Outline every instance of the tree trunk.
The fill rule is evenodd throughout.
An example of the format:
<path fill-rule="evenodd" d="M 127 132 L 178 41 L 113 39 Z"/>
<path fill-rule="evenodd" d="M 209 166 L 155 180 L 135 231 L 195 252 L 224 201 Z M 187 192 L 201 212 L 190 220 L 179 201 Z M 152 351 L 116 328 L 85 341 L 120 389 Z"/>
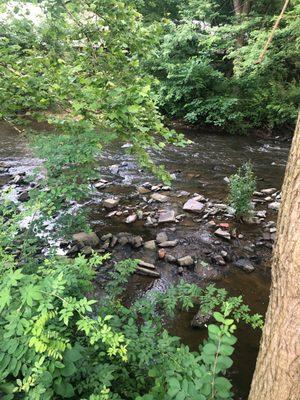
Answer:
<path fill-rule="evenodd" d="M 249 400 L 300 400 L 300 394 L 300 111 L 290 153 L 283 186 L 282 204 L 279 213 L 277 235 L 272 264 L 272 281 L 270 299 L 258 357 L 250 391 Z"/>
<path fill-rule="evenodd" d="M 249 14 L 251 6 L 251 0 L 233 0 L 233 4 L 234 10 L 236 16 L 240 22 L 241 24 L 243 21 L 243 17 Z M 244 34 L 243 32 L 237 35 L 237 43 L 238 47 L 242 47 L 244 44 Z"/>

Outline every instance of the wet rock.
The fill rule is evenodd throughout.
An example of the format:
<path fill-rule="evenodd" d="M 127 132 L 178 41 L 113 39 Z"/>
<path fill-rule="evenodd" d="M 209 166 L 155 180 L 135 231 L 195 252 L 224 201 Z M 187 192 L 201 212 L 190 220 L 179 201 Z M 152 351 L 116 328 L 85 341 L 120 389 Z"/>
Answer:
<path fill-rule="evenodd" d="M 93 251 L 92 247 L 90 246 L 84 246 L 80 251 L 83 255 L 88 256 L 92 255 Z"/>
<path fill-rule="evenodd" d="M 147 268 L 141 267 L 138 266 L 135 272 L 135 273 L 148 276 L 155 278 L 160 278 L 160 273 L 156 270 L 152 270 Z"/>
<path fill-rule="evenodd" d="M 223 257 L 221 256 L 223 255 L 213 255 L 211 258 L 212 261 L 216 264 L 220 266 L 225 266 L 226 264 L 226 263 Z"/>
<path fill-rule="evenodd" d="M 71 257 L 75 256 L 78 253 L 79 249 L 78 245 L 74 244 L 76 245 L 71 246 L 71 248 L 66 252 L 66 256 Z"/>
<path fill-rule="evenodd" d="M 186 191 L 183 190 L 178 192 L 177 197 L 188 196 L 190 195 L 190 193 Z"/>
<path fill-rule="evenodd" d="M 121 232 L 121 233 L 118 234 L 118 242 L 121 246 L 125 246 L 127 244 L 131 242 L 132 236 L 130 234 Z"/>
<path fill-rule="evenodd" d="M 213 316 L 211 313 L 205 314 L 200 310 L 199 310 L 195 316 L 193 318 L 191 322 L 191 327 L 196 328 L 201 328 L 206 327 L 207 324 L 213 321 Z"/>
<path fill-rule="evenodd" d="M 113 248 L 117 244 L 118 238 L 115 236 L 113 236 L 111 240 L 110 246 Z"/>
<path fill-rule="evenodd" d="M 165 257 L 165 261 L 169 262 L 170 263 L 177 263 L 177 258 L 170 254 L 167 254 Z"/>
<path fill-rule="evenodd" d="M 170 199 L 166 196 L 158 193 L 154 193 L 151 195 L 151 199 L 154 199 L 152 200 L 157 201 L 163 203 L 168 201 Z"/>
<path fill-rule="evenodd" d="M 106 217 L 109 218 L 110 218 L 116 215 L 117 213 L 117 211 L 110 211 L 112 212 L 108 213 Z"/>
<path fill-rule="evenodd" d="M 120 198 L 108 198 L 104 200 L 103 204 L 105 208 L 110 209 L 117 207 L 117 204 L 118 206 L 120 200 L 118 199 Z"/>
<path fill-rule="evenodd" d="M 278 211 L 280 206 L 280 202 L 273 202 L 269 204 L 268 207 L 269 209 L 273 210 Z"/>
<path fill-rule="evenodd" d="M 182 266 L 190 266 L 194 264 L 194 261 L 192 257 L 190 256 L 187 256 L 180 258 L 177 260 L 179 265 Z"/>
<path fill-rule="evenodd" d="M 215 221 L 211 220 L 212 221 L 208 221 L 206 225 L 210 228 L 215 227 L 216 227 L 216 225 Z"/>
<path fill-rule="evenodd" d="M 95 232 L 89 233 L 84 232 L 80 232 L 73 235 L 72 238 L 80 247 L 81 248 L 85 246 L 91 246 L 92 248 L 97 246 L 100 242 L 99 238 L 98 237 Z"/>
<path fill-rule="evenodd" d="M 267 189 L 262 189 L 260 192 L 267 195 L 270 195 L 276 192 L 278 190 L 275 188 L 265 188 Z"/>
<path fill-rule="evenodd" d="M 156 249 L 156 245 L 155 240 L 148 240 L 150 241 L 146 241 L 144 244 L 144 249 L 147 250 L 155 251 Z"/>
<path fill-rule="evenodd" d="M 264 193 L 263 193 L 259 191 L 254 191 L 253 194 L 253 196 L 257 196 L 260 197 L 264 196 Z"/>
<path fill-rule="evenodd" d="M 156 268 L 154 264 L 149 263 L 142 260 L 140 260 L 138 264 L 140 266 L 146 268 L 155 270 Z"/>
<path fill-rule="evenodd" d="M 274 233 L 278 230 L 274 227 L 272 227 L 269 229 L 270 233 Z"/>
<path fill-rule="evenodd" d="M 219 226 L 219 227 L 223 229 L 228 230 L 230 226 L 229 223 L 221 223 L 217 225 Z"/>
<path fill-rule="evenodd" d="M 205 207 L 205 205 L 198 201 L 193 198 L 191 199 L 190 199 L 184 204 L 183 209 L 185 211 L 196 213 L 201 213 Z"/>
<path fill-rule="evenodd" d="M 197 193 L 194 193 L 194 197 L 191 199 L 193 200 L 201 202 L 206 202 L 206 198 L 202 195 Z"/>
<path fill-rule="evenodd" d="M 263 199 L 266 201 L 271 201 L 272 199 L 272 197 L 270 196 L 268 196 Z"/>
<path fill-rule="evenodd" d="M 106 249 L 107 251 L 110 245 L 110 240 L 106 240 L 102 246 L 102 249 L 106 251 Z"/>
<path fill-rule="evenodd" d="M 158 223 L 168 223 L 175 222 L 175 214 L 174 210 L 165 210 L 167 211 L 163 211 L 159 212 Z"/>
<path fill-rule="evenodd" d="M 101 179 L 100 181 L 94 184 L 94 185 L 97 189 L 101 189 L 107 186 L 108 182 L 109 181 L 103 180 Z"/>
<path fill-rule="evenodd" d="M 147 216 L 145 224 L 145 226 L 152 226 L 154 225 L 156 221 L 149 216 Z"/>
<path fill-rule="evenodd" d="M 157 243 L 160 243 L 168 241 L 168 237 L 166 233 L 167 232 L 162 231 L 160 232 L 156 235 L 156 239 Z"/>
<path fill-rule="evenodd" d="M 150 182 L 146 182 L 142 184 L 143 187 L 151 190 L 152 184 Z"/>
<path fill-rule="evenodd" d="M 18 197 L 18 200 L 21 202 L 27 202 L 29 199 L 30 198 L 29 193 L 28 191 L 26 191 L 22 192 Z"/>
<path fill-rule="evenodd" d="M 111 173 L 116 175 L 117 173 L 118 175 L 119 169 L 119 165 L 115 164 L 116 165 L 111 165 L 109 168 L 109 169 Z"/>
<path fill-rule="evenodd" d="M 161 190 L 162 189 L 164 191 L 170 191 L 171 189 L 171 187 L 169 186 L 162 186 Z"/>
<path fill-rule="evenodd" d="M 143 238 L 140 236 L 134 236 L 133 238 L 132 236 L 131 242 L 132 246 L 136 248 L 138 248 L 142 246 L 143 244 Z"/>
<path fill-rule="evenodd" d="M 106 241 L 111 239 L 113 235 L 110 233 L 104 235 L 102 235 L 101 238 L 102 241 Z"/>
<path fill-rule="evenodd" d="M 162 248 L 158 250 L 158 255 L 159 259 L 164 259 L 166 255 L 166 250 L 163 248 Z"/>
<path fill-rule="evenodd" d="M 256 216 L 260 218 L 266 218 L 266 210 L 260 210 L 262 211 L 257 211 Z"/>
<path fill-rule="evenodd" d="M 249 260 L 245 258 L 241 258 L 234 262 L 234 266 L 235 266 L 245 271 L 246 272 L 253 272 L 255 269 L 250 260 Z"/>
<path fill-rule="evenodd" d="M 151 187 L 151 191 L 159 191 L 161 188 L 162 187 L 158 185 L 154 185 Z"/>
<path fill-rule="evenodd" d="M 126 218 L 125 223 L 128 224 L 134 223 L 137 219 L 137 215 L 136 214 L 132 214 L 130 215 Z"/>
<path fill-rule="evenodd" d="M 220 228 L 218 229 L 214 232 L 215 234 L 216 235 L 222 238 L 227 240 L 231 240 L 231 236 L 229 232 Z"/>
<path fill-rule="evenodd" d="M 271 234 L 268 232 L 264 232 L 263 235 L 263 239 L 268 241 L 271 240 L 272 240 Z"/>
<path fill-rule="evenodd" d="M 143 214 L 144 216 L 143 211 L 139 210 L 138 211 L 137 209 L 136 214 L 138 219 L 141 220 L 143 219 Z"/>
<path fill-rule="evenodd" d="M 146 194 L 150 192 L 151 192 L 151 190 L 145 187 L 141 186 L 140 188 L 139 186 L 137 190 L 139 194 Z"/>
<path fill-rule="evenodd" d="M 178 244 L 178 240 L 173 240 L 171 241 L 164 241 L 159 243 L 159 247 L 174 247 Z"/>

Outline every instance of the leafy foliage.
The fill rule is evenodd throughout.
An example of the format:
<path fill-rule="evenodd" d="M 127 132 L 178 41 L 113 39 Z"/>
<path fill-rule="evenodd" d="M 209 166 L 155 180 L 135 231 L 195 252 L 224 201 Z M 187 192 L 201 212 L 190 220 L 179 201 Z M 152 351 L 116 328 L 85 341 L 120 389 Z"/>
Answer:
<path fill-rule="evenodd" d="M 88 259 L 81 255 L 72 260 L 51 254 L 40 257 L 28 254 L 26 259 L 15 251 L 21 244 L 16 240 L 18 228 L 12 232 L 12 223 L 8 224 L 2 218 L 2 228 L 11 227 L 10 247 L 3 235 L 0 245 L 0 294 L 0 364 L 1 390 L 6 400 L 22 397 L 36 399 L 88 398 L 93 399 L 155 399 L 159 398 L 176 399 L 216 399 L 231 398 L 231 384 L 224 374 L 232 364 L 231 356 L 236 338 L 232 335 L 236 328 L 235 321 L 243 320 L 255 327 L 262 327 L 262 321 L 259 315 L 250 316 L 248 307 L 244 305 L 241 298 L 231 298 L 225 290 L 209 286 L 205 289 L 184 282 L 172 287 L 164 294 L 159 292 L 137 299 L 130 305 L 124 305 L 122 299 L 129 278 L 136 268 L 139 261 L 125 260 L 116 265 L 111 272 L 111 281 L 105 286 L 105 294 L 97 302 L 86 296 L 95 272 L 108 257 L 95 253 Z M 188 347 L 181 344 L 179 338 L 170 336 L 163 323 L 173 316 L 178 307 L 188 310 L 193 306 L 195 300 L 200 301 L 204 312 L 213 313 L 217 323 L 209 326 L 207 339 L 198 352 L 191 352 Z"/>
<path fill-rule="evenodd" d="M 298 39 L 300 30 L 299 19 L 299 5 L 297 1 L 292 1 L 278 29 L 265 58 L 261 64 L 257 63 L 261 52 L 276 18 L 282 7 L 281 2 L 261 2 L 239 1 L 235 3 L 249 4 L 249 11 L 239 14 L 234 9 L 232 1 L 221 1 L 217 0 L 203 1 L 185 0 L 179 7 L 179 18 L 166 24 L 160 47 L 148 68 L 159 78 L 158 93 L 160 104 L 164 113 L 173 117 L 182 118 L 191 123 L 202 122 L 222 128 L 230 132 L 242 133 L 251 128 L 270 130 L 277 129 L 284 125 L 292 124 L 296 118 L 299 101 L 299 43 Z"/>
<path fill-rule="evenodd" d="M 237 173 L 230 176 L 230 180 L 229 184 L 230 188 L 229 200 L 231 205 L 235 210 L 236 216 L 239 217 L 248 216 L 251 211 L 251 203 L 252 197 L 256 187 L 256 183 L 254 174 L 252 170 L 252 166 L 250 162 L 248 162 L 238 169 Z"/>

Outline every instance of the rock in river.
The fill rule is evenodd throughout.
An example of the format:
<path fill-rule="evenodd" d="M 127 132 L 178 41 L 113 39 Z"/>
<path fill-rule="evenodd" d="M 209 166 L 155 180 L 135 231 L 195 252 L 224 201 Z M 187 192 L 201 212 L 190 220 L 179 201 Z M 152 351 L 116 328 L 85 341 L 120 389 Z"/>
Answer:
<path fill-rule="evenodd" d="M 194 261 L 192 257 L 190 256 L 184 256 L 186 257 L 179 258 L 178 261 L 179 265 L 182 266 L 190 266 L 194 264 Z"/>
<path fill-rule="evenodd" d="M 100 241 L 98 237 L 95 232 L 89 233 L 84 232 L 81 232 L 74 234 L 72 237 L 75 242 L 81 247 L 88 246 L 94 247 L 98 245 Z"/>
<path fill-rule="evenodd" d="M 216 235 L 223 238 L 227 240 L 230 240 L 231 239 L 231 235 L 230 234 L 227 230 L 224 230 L 220 228 L 215 231 L 215 235 Z"/>
<path fill-rule="evenodd" d="M 103 203 L 104 207 L 108 209 L 112 209 L 116 207 L 119 203 L 119 198 L 108 198 L 106 199 L 105 199 Z"/>
<path fill-rule="evenodd" d="M 156 245 L 155 240 L 148 240 L 150 241 L 146 241 L 144 244 L 144 249 L 147 250 L 154 250 L 152 251 L 156 250 Z"/>
<path fill-rule="evenodd" d="M 205 206 L 205 205 L 194 199 L 190 199 L 184 204 L 183 209 L 184 210 L 189 212 L 200 213 L 202 212 Z"/>
<path fill-rule="evenodd" d="M 132 214 L 130 215 L 126 218 L 125 223 L 128 224 L 134 223 L 137 219 L 137 215 L 136 214 Z"/>
<path fill-rule="evenodd" d="M 159 202 L 163 203 L 168 201 L 169 197 L 158 193 L 154 193 L 151 195 L 151 199 L 152 199 Z"/>
<path fill-rule="evenodd" d="M 234 262 L 234 266 L 235 266 L 242 269 L 246 272 L 253 272 L 255 268 L 254 267 L 250 261 L 251 260 L 249 260 L 245 258 L 241 258 Z"/>
<path fill-rule="evenodd" d="M 191 327 L 196 328 L 200 328 L 204 327 L 208 323 L 213 321 L 213 317 L 211 313 L 205 314 L 200 310 L 199 310 L 195 316 L 193 318 L 191 322 Z"/>
<path fill-rule="evenodd" d="M 273 202 L 269 204 L 268 207 L 269 209 L 276 210 L 276 211 L 279 210 L 280 204 L 280 202 Z"/>
<path fill-rule="evenodd" d="M 167 232 L 162 231 L 158 233 L 156 237 L 157 244 L 158 243 L 160 243 L 168 241 L 168 237 L 166 233 Z"/>
<path fill-rule="evenodd" d="M 175 214 L 174 210 L 165 210 L 167 211 L 163 211 L 159 212 L 158 224 L 159 223 L 164 223 L 175 222 Z"/>
<path fill-rule="evenodd" d="M 178 240 L 174 239 L 176 240 L 164 241 L 159 243 L 159 247 L 174 247 L 178 244 Z"/>

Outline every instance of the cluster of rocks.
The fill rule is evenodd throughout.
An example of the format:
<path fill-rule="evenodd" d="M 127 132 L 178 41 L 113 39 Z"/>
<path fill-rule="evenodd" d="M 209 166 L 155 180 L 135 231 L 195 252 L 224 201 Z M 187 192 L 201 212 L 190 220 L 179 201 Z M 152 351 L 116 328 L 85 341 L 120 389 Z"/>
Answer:
<path fill-rule="evenodd" d="M 268 203 L 268 208 L 271 210 L 278 211 L 280 206 L 281 194 L 276 188 L 268 188 L 258 191 L 254 192 L 254 196 L 253 201 L 255 203 L 262 203 L 260 204 Z"/>

